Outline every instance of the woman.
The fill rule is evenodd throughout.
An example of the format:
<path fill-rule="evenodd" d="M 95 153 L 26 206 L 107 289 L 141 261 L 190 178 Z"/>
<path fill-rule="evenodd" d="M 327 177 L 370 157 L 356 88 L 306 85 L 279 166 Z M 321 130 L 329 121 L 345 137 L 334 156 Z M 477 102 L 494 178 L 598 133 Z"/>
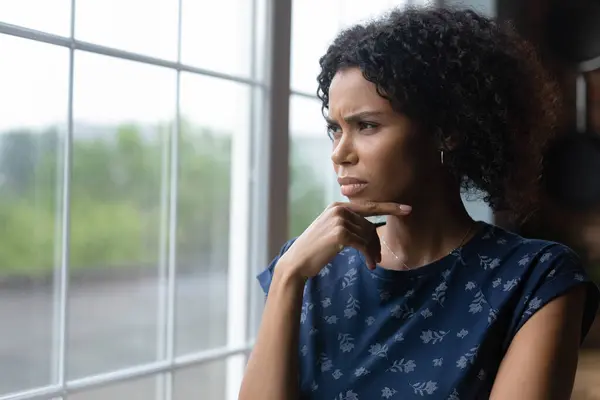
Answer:
<path fill-rule="evenodd" d="M 530 47 L 515 35 L 470 11 L 420 9 L 395 11 L 378 20 L 342 31 L 320 61 L 319 90 L 333 147 L 331 159 L 347 202 L 330 205 L 297 239 L 289 242 L 258 280 L 268 295 L 256 345 L 250 358 L 240 394 L 242 400 L 334 399 L 343 400 L 402 399 L 428 397 L 434 399 L 568 399 L 572 389 L 580 344 L 593 321 L 599 303 L 598 289 L 590 282 L 576 255 L 564 245 L 524 238 L 470 218 L 461 201 L 460 189 L 479 189 L 494 209 L 508 210 L 516 217 L 528 215 L 535 208 L 543 147 L 555 123 L 557 104 L 554 88 L 544 74 Z M 379 228 L 363 217 L 387 215 L 386 223 Z"/>

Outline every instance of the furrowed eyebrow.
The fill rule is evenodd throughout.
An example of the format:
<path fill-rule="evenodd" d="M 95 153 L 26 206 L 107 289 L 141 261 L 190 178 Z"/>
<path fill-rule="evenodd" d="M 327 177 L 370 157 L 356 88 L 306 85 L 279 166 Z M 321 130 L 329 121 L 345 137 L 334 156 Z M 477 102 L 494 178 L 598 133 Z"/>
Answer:
<path fill-rule="evenodd" d="M 351 124 L 361 120 L 379 116 L 383 114 L 382 112 L 374 111 L 363 111 L 344 117 L 344 121 L 349 124 Z M 327 123 L 332 125 L 336 125 L 337 123 L 336 121 L 328 117 L 324 117 Z"/>

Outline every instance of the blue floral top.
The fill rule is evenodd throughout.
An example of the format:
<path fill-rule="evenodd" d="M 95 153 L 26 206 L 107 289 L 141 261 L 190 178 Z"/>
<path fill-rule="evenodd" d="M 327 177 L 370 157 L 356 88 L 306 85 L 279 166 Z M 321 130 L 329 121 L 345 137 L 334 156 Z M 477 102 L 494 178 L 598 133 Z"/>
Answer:
<path fill-rule="evenodd" d="M 584 271 L 577 256 L 565 246 L 547 241 L 525 239 L 495 226 L 482 223 L 484 228 L 462 248 L 431 264 L 409 271 L 388 270 L 379 267 L 370 272 L 361 253 L 352 248 L 343 249 L 320 273 L 306 283 L 300 319 L 300 380 L 302 399 L 347 400 L 401 399 L 420 398 L 460 400 L 488 398 L 500 363 L 514 335 L 534 313 L 550 301 L 576 286 L 584 284 L 589 289 L 582 330 L 586 335 L 598 309 L 599 292 Z M 278 256 L 258 278 L 264 292 L 268 291 Z M 280 256 L 290 247 L 292 240 L 283 247 Z"/>

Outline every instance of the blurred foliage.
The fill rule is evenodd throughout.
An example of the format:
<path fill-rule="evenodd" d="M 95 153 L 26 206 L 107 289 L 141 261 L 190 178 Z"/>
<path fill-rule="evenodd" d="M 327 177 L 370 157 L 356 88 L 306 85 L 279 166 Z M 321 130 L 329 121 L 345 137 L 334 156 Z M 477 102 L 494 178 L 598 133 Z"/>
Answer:
<path fill-rule="evenodd" d="M 73 167 L 70 188 L 70 261 L 72 269 L 93 268 L 115 268 L 144 265 L 155 267 L 159 261 L 161 238 L 168 230 L 169 185 L 171 156 L 169 150 L 173 130 L 170 124 L 147 127 L 124 124 L 117 127 L 94 127 L 76 126 L 72 150 Z M 62 152 L 64 135 L 54 128 L 41 131 L 19 130 L 0 134 L 0 259 L 0 275 L 28 275 L 50 273 L 59 260 L 64 158 Z M 211 132 L 183 121 L 179 144 L 177 195 L 177 219 L 176 246 L 178 263 L 186 265 L 227 265 L 230 195 L 231 135 L 225 132 Z M 298 235 L 324 207 L 322 184 L 316 181 L 297 151 L 292 157 L 291 218 L 291 232 Z"/>

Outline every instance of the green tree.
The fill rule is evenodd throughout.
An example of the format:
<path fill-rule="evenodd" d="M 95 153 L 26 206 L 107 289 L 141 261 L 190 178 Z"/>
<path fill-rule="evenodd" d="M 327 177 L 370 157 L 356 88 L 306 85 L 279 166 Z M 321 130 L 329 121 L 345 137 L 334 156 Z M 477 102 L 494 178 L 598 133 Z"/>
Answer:
<path fill-rule="evenodd" d="M 117 268 L 129 265 L 157 265 L 162 210 L 169 205 L 161 203 L 161 191 L 169 189 L 170 146 L 172 138 L 172 123 L 153 126 L 121 125 L 114 127 L 77 127 L 72 150 L 70 229 L 70 260 L 72 269 L 93 268 Z M 60 228 L 60 217 L 64 158 L 62 153 L 63 137 L 56 128 L 43 131 L 20 131 L 0 135 L 0 263 L 0 274 L 50 273 L 56 261 Z M 177 256 L 180 267 L 227 266 L 228 238 L 230 226 L 231 138 L 229 133 L 211 131 L 182 121 L 177 172 Z M 324 207 L 322 189 L 304 161 L 296 155 L 291 164 L 291 233 L 298 235 Z"/>
<path fill-rule="evenodd" d="M 326 205 L 326 200 L 324 189 L 307 160 L 304 159 L 301 152 L 301 147 L 298 142 L 292 149 L 290 160 L 289 221 L 289 231 L 290 237 L 295 237 L 300 235 L 323 210 Z"/>

